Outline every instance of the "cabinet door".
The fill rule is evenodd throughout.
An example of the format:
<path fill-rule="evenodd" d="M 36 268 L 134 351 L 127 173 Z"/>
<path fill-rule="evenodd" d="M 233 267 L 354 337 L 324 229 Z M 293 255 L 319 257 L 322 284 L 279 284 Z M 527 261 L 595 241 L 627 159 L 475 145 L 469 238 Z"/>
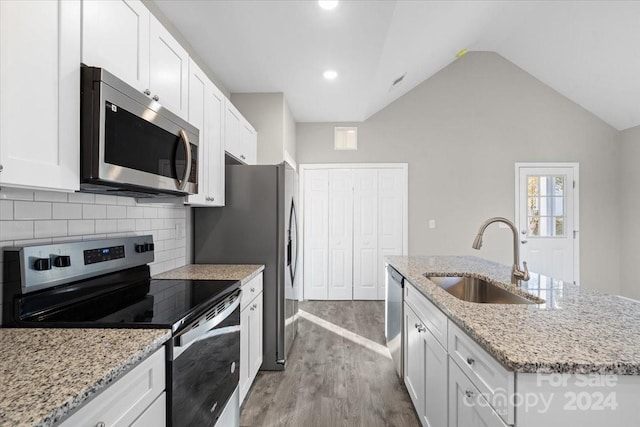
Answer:
<path fill-rule="evenodd" d="M 378 282 L 377 299 L 383 300 L 385 295 L 384 283 L 382 279 L 384 276 L 384 259 L 386 256 L 399 255 L 406 255 L 404 252 L 404 217 L 403 213 L 404 209 L 405 173 L 405 169 L 380 169 L 378 172 L 378 257 L 377 261 L 378 277 Z"/>
<path fill-rule="evenodd" d="M 449 363 L 449 427 L 506 427 L 499 415 L 490 407 L 488 402 L 483 398 L 473 384 L 459 368 L 455 362 Z"/>
<path fill-rule="evenodd" d="M 448 356 L 447 352 L 439 343 L 429 330 L 421 332 L 424 349 L 424 376 L 425 380 L 424 397 L 424 412 L 422 416 L 423 425 L 430 427 L 446 426 L 448 414 L 447 407 L 447 399 L 448 380 L 447 376 L 448 368 Z"/>
<path fill-rule="evenodd" d="M 253 128 L 248 122 L 244 122 L 241 126 L 241 134 L 240 138 L 241 148 L 242 153 L 241 156 L 242 160 L 249 164 L 257 164 L 257 133 Z"/>
<path fill-rule="evenodd" d="M 304 299 L 319 300 L 328 299 L 328 192 L 329 170 L 305 170 L 304 175 L 303 191 L 304 195 L 304 240 L 303 275 Z"/>
<path fill-rule="evenodd" d="M 221 91 L 212 83 L 208 89 L 205 102 L 205 108 L 207 120 L 206 130 L 207 140 L 207 154 L 208 164 L 205 171 L 205 180 L 208 186 L 207 195 L 210 198 L 209 205 L 214 206 L 225 206 L 225 170 L 223 132 L 224 102 L 225 98 Z"/>
<path fill-rule="evenodd" d="M 228 99 L 225 99 L 225 121 L 224 134 L 225 150 L 234 157 L 239 160 L 244 162 L 247 159 L 242 159 L 242 150 L 240 136 L 241 115 L 235 108 Z"/>
<path fill-rule="evenodd" d="M 240 403 L 242 403 L 249 389 L 251 383 L 250 380 L 250 366 L 249 362 L 250 342 L 250 336 L 251 312 L 248 307 L 241 311 L 240 330 L 240 360 L 239 383 Z"/>
<path fill-rule="evenodd" d="M 147 427 L 151 426 L 156 427 L 166 427 L 166 394 L 164 391 L 144 412 L 130 427 Z"/>
<path fill-rule="evenodd" d="M 378 171 L 374 169 L 362 169 L 353 171 L 354 178 L 353 191 L 353 300 L 374 300 L 378 298 L 379 279 L 378 248 Z M 381 281 L 384 276 L 380 275 Z"/>
<path fill-rule="evenodd" d="M 263 296 L 262 293 L 256 297 L 249 307 L 251 312 L 250 319 L 250 343 L 249 360 L 251 383 L 261 367 L 263 358 L 263 333 L 262 329 L 263 321 Z"/>
<path fill-rule="evenodd" d="M 79 186 L 80 18 L 80 1 L 0 1 L 0 166 L 0 185 L 71 191 L 77 190 Z"/>
<path fill-rule="evenodd" d="M 353 267 L 353 175 L 352 170 L 344 170 L 330 170 L 328 176 L 329 181 L 328 198 L 328 237 L 329 241 L 328 278 L 328 300 L 353 300 L 353 279 L 352 275 Z"/>
<path fill-rule="evenodd" d="M 425 387 L 424 372 L 424 361 L 425 355 L 424 346 L 424 342 L 418 329 L 421 323 L 417 316 L 409 306 L 405 302 L 404 310 L 404 381 L 417 413 L 422 421 L 424 413 L 424 391 Z"/>
<path fill-rule="evenodd" d="M 200 131 L 199 137 L 198 156 L 198 193 L 187 197 L 188 204 L 199 205 L 207 205 L 209 200 L 208 193 L 208 182 L 207 178 L 209 143 L 209 137 L 206 124 L 208 119 L 206 115 L 206 107 L 207 87 L 210 83 L 207 77 L 197 65 L 190 58 L 189 63 L 189 96 L 188 121 Z"/>
<path fill-rule="evenodd" d="M 188 66 L 189 56 L 185 49 L 179 44 L 156 18 L 151 15 L 150 20 L 149 77 L 149 84 L 152 97 L 172 112 L 187 120 L 188 114 Z"/>
<path fill-rule="evenodd" d="M 107 70 L 132 86 L 143 92 L 149 88 L 149 29 L 150 11 L 138 0 L 84 0 L 82 7 L 82 62 L 87 65 L 101 67 Z"/>

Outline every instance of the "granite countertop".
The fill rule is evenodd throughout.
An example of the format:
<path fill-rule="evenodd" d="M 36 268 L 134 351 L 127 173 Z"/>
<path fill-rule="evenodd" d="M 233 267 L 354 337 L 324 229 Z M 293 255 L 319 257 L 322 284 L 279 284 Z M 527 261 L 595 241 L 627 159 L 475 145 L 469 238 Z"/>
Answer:
<path fill-rule="evenodd" d="M 560 281 L 536 274 L 518 290 L 510 284 L 511 267 L 470 256 L 414 256 L 408 257 L 392 256 L 385 259 L 452 320 L 507 368 L 516 372 L 529 373 L 585 373 L 640 375 L 640 303 Z M 426 278 L 423 274 L 448 276 L 467 275 L 499 282 L 502 286 L 522 295 L 527 295 L 539 304 L 480 304 L 459 300 Z"/>
<path fill-rule="evenodd" d="M 155 275 L 153 279 L 204 280 L 237 280 L 241 281 L 241 286 L 248 282 L 264 270 L 265 266 L 261 265 L 229 264 L 190 264 L 161 274 Z"/>
<path fill-rule="evenodd" d="M 171 330 L 146 329 L 16 329 L 2 328 L 0 332 L 0 347 L 3 353 L 0 362 L 0 426 L 52 426 L 68 414 L 71 410 L 80 406 L 166 342 L 171 336 Z"/>

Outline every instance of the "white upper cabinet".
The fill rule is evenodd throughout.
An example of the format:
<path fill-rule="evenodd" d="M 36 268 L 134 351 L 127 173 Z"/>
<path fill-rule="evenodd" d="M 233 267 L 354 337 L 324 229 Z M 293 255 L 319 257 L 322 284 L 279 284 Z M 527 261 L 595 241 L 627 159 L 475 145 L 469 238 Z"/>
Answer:
<path fill-rule="evenodd" d="M 130 85 L 143 92 L 149 88 L 149 33 L 150 11 L 138 0 L 84 0 L 82 14 L 82 62 L 87 65 L 101 67 L 106 69 Z"/>
<path fill-rule="evenodd" d="M 105 68 L 116 76 L 158 102 L 172 112 L 187 120 L 188 114 L 189 55 L 185 50 L 139 0 L 85 0 L 83 4 L 82 17 L 82 62 L 87 65 Z"/>
<path fill-rule="evenodd" d="M 186 118 L 188 113 L 188 83 L 189 57 L 187 52 L 170 34 L 155 17 L 151 16 L 150 23 L 149 74 L 149 88 L 152 98 L 179 116 Z"/>
<path fill-rule="evenodd" d="M 79 1 L 0 1 L 0 185 L 56 190 L 73 191 L 79 189 L 80 45 L 80 24 L 81 6 Z"/>
<path fill-rule="evenodd" d="M 200 130 L 199 148 L 198 171 L 198 194 L 188 197 L 187 203 L 196 206 L 224 206 L 224 148 L 222 142 L 222 118 L 224 102 L 224 96 L 207 77 L 203 71 L 190 59 L 189 64 L 189 100 L 188 121 Z"/>
<path fill-rule="evenodd" d="M 230 101 L 226 98 L 225 109 L 225 135 L 224 139 L 226 152 L 243 163 L 248 164 L 257 164 L 257 134 L 255 130 Z"/>

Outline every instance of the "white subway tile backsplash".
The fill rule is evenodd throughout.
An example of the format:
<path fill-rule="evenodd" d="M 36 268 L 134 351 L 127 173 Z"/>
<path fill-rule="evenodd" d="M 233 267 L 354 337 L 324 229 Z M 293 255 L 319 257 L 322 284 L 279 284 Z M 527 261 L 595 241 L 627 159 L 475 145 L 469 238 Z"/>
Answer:
<path fill-rule="evenodd" d="M 42 244 L 151 234 L 156 244 L 156 261 L 150 265 L 152 274 L 157 274 L 186 264 L 187 240 L 184 236 L 186 224 L 187 207 L 171 204 L 139 204 L 132 198 L 81 193 L 66 193 L 20 190 L 0 188 L 0 249 L 5 246 L 22 246 L 30 244 Z M 176 227 L 181 229 L 180 237 L 176 239 Z M 3 268 L 0 259 L 0 273 Z"/>
<path fill-rule="evenodd" d="M 19 189 L 9 188 L 0 188 L 0 199 L 23 200 L 31 201 L 34 200 L 34 192 L 32 191 Z"/>
<path fill-rule="evenodd" d="M 127 208 L 124 206 L 107 206 L 107 218 L 111 219 L 115 219 L 126 218 L 127 212 Z"/>
<path fill-rule="evenodd" d="M 68 220 L 68 235 L 80 235 L 95 234 L 95 220 L 86 220 Z"/>
<path fill-rule="evenodd" d="M 68 202 L 68 193 L 63 192 L 43 191 L 35 191 L 34 194 L 34 201 L 61 202 Z"/>
<path fill-rule="evenodd" d="M 9 240 L 30 239 L 34 237 L 34 225 L 33 221 L 17 221 L 0 221 L 0 240 Z"/>
<path fill-rule="evenodd" d="M 69 193 L 68 195 L 68 199 L 69 203 L 94 203 L 95 201 L 95 196 L 94 194 L 86 193 L 74 192 L 76 193 Z"/>
<path fill-rule="evenodd" d="M 35 232 L 34 237 L 37 238 L 55 237 L 56 236 L 67 235 L 68 232 L 67 227 L 67 221 L 63 220 L 49 220 L 45 221 L 35 221 Z"/>
<path fill-rule="evenodd" d="M 127 218 L 134 219 L 139 218 L 143 218 L 143 213 L 144 211 L 142 207 L 135 207 L 129 206 L 131 207 L 127 207 Z"/>
<path fill-rule="evenodd" d="M 143 231 L 150 230 L 151 228 L 151 220 L 147 219 L 136 219 L 135 222 L 135 229 L 138 231 Z"/>
<path fill-rule="evenodd" d="M 82 217 L 85 219 L 103 219 L 107 217 L 107 205 L 87 204 L 82 204 Z"/>
<path fill-rule="evenodd" d="M 13 213 L 14 215 L 14 201 L 10 200 L 0 200 L 0 220 L 13 220 L 14 218 Z"/>
<path fill-rule="evenodd" d="M 66 203 L 53 203 L 53 212 L 52 219 L 82 219 L 82 205 L 78 204 Z"/>
<path fill-rule="evenodd" d="M 95 197 L 95 203 L 98 204 L 106 205 L 113 204 L 117 204 L 117 197 L 115 196 L 104 195 L 100 194 L 96 194 Z"/>
<path fill-rule="evenodd" d="M 117 196 L 117 203 L 118 205 L 129 206 L 134 206 L 136 205 L 136 201 L 134 198 Z"/>
<path fill-rule="evenodd" d="M 107 219 L 105 220 L 96 220 L 95 223 L 95 232 L 98 233 L 110 233 L 117 232 L 117 220 L 113 219 Z"/>
<path fill-rule="evenodd" d="M 47 202 L 19 201 L 14 201 L 14 219 L 19 220 L 28 220 L 51 219 L 52 213 L 51 203 Z"/>
<path fill-rule="evenodd" d="M 144 207 L 143 210 L 144 210 L 143 217 L 146 218 L 157 218 L 158 216 L 158 208 L 154 207 Z"/>
<path fill-rule="evenodd" d="M 119 219 L 121 220 L 117 220 L 117 231 L 120 232 L 124 232 L 135 231 L 135 220 L 131 219 Z"/>

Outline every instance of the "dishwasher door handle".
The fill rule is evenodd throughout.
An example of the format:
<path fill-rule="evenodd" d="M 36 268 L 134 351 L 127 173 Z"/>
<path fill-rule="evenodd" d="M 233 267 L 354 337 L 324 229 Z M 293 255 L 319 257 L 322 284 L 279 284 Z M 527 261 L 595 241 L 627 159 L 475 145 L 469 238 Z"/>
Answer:
<path fill-rule="evenodd" d="M 403 287 L 404 283 L 404 277 L 393 268 L 390 265 L 389 268 L 389 272 L 392 278 L 396 281 Z"/>

